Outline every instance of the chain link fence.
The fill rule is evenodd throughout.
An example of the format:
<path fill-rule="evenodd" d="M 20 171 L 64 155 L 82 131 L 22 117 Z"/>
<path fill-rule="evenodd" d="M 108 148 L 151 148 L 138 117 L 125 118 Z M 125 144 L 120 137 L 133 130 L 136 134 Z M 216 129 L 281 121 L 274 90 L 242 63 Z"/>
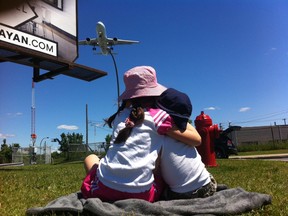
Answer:
<path fill-rule="evenodd" d="M 67 159 L 73 161 L 79 160 L 83 161 L 87 155 L 92 154 L 92 153 L 97 155 L 97 156 L 101 157 L 101 155 L 105 154 L 105 150 L 106 144 L 105 142 L 98 142 L 94 143 L 89 143 L 88 145 L 84 144 L 80 144 L 74 143 L 69 144 L 68 149 L 67 155 Z"/>
<path fill-rule="evenodd" d="M 47 146 L 45 145 L 40 147 L 41 146 L 19 147 L 20 148 L 14 147 L 12 149 L 12 163 L 23 163 L 24 165 L 35 164 L 49 164 L 53 163 L 52 153 L 51 146 Z M 107 148 L 107 144 L 104 142 L 98 142 L 94 143 L 89 143 L 87 146 L 86 144 L 70 143 L 68 146 L 68 151 L 64 153 L 64 155 L 68 161 L 83 161 L 87 155 L 92 154 L 92 153 L 97 155 L 97 156 L 101 157 L 106 153 L 105 149 Z"/>
<path fill-rule="evenodd" d="M 12 149 L 12 163 L 24 163 L 24 165 L 35 164 L 50 164 L 52 163 L 51 152 L 51 147 L 49 146 L 44 146 L 40 147 L 34 146 L 36 147 L 31 146 L 29 147 L 18 147 L 20 148 L 14 147 Z"/>

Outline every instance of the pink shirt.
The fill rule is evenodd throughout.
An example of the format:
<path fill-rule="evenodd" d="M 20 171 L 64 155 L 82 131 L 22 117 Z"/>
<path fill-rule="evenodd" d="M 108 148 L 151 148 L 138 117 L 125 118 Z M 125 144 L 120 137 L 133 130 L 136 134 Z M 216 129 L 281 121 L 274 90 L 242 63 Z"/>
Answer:
<path fill-rule="evenodd" d="M 165 135 L 169 129 L 171 129 L 173 125 L 173 120 L 167 112 L 157 108 L 149 108 L 147 110 L 153 118 L 157 132 L 161 135 Z"/>

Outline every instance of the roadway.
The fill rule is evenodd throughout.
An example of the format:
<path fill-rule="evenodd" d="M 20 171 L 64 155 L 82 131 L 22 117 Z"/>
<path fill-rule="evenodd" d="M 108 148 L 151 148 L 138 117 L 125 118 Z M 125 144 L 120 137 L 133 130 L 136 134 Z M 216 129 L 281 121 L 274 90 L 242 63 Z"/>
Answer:
<path fill-rule="evenodd" d="M 236 156 L 229 156 L 229 159 L 257 159 L 270 160 L 283 161 L 287 161 L 288 163 L 288 153 L 283 153 L 285 154 L 272 154 L 256 155 L 239 156 L 238 155 Z"/>

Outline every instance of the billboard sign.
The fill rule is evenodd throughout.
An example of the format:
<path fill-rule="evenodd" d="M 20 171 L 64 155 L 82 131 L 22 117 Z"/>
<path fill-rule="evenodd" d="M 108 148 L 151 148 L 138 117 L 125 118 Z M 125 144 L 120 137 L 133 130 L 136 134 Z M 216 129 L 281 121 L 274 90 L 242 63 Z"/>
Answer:
<path fill-rule="evenodd" d="M 19 46 L 37 51 L 53 56 L 57 57 L 57 43 L 29 34 L 14 29 L 4 25 L 0 24 L 0 40 L 6 42 Z"/>
<path fill-rule="evenodd" d="M 0 41 L 6 42 L 17 46 L 36 51 L 55 57 L 72 62 L 76 60 L 78 56 L 78 45 L 77 22 L 77 0 L 38 0 L 14 1 L 19 3 L 14 5 L 12 0 L 8 3 L 8 1 L 0 0 L 0 5 L 1 9 L 0 14 Z"/>

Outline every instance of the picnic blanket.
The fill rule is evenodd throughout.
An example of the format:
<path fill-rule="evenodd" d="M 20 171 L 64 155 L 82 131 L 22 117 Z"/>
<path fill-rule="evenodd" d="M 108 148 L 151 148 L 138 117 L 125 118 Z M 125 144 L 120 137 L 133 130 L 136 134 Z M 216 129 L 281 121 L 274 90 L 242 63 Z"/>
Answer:
<path fill-rule="evenodd" d="M 69 195 L 60 197 L 43 207 L 30 208 L 26 211 L 26 215 L 49 215 L 52 213 L 56 215 L 88 215 L 111 216 L 118 216 L 131 215 L 135 216 L 152 215 L 199 215 L 231 215 L 239 214 L 250 211 L 254 209 L 257 209 L 265 205 L 271 204 L 272 200 L 271 195 L 254 192 L 248 192 L 241 188 L 237 187 L 216 192 L 213 196 L 205 198 L 188 199 L 180 200 L 160 201 L 153 203 L 138 199 L 129 199 L 117 201 L 112 203 L 104 202 L 97 198 L 83 199 L 80 192 L 73 193 Z"/>

